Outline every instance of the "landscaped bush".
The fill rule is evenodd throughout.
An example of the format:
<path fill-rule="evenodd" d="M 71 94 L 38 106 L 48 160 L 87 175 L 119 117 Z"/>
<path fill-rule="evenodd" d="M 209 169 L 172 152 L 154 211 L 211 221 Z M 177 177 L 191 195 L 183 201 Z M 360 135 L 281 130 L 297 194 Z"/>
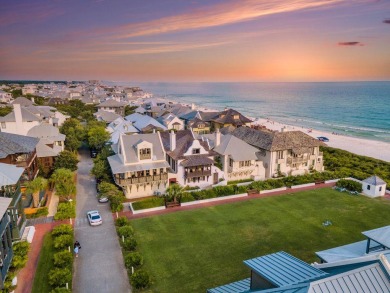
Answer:
<path fill-rule="evenodd" d="M 55 220 L 62 220 L 71 218 L 75 218 L 76 214 L 75 207 L 75 202 L 66 202 L 62 203 L 59 203 L 58 207 L 57 212 L 54 217 Z"/>
<path fill-rule="evenodd" d="M 62 224 L 60 225 L 55 227 L 52 231 L 52 235 L 55 237 L 62 235 L 73 235 L 73 229 L 71 225 L 67 224 Z"/>
<path fill-rule="evenodd" d="M 26 265 L 28 258 L 28 253 L 30 248 L 30 244 L 26 241 L 22 241 L 14 244 L 13 247 L 14 256 L 13 257 L 11 267 L 16 270 L 18 270 L 22 268 Z"/>
<path fill-rule="evenodd" d="M 351 180 L 344 179 L 340 179 L 336 184 L 337 188 L 338 187 L 344 188 L 350 191 L 362 192 L 362 184 L 358 182 Z"/>
<path fill-rule="evenodd" d="M 124 262 L 127 269 L 131 269 L 131 267 L 137 268 L 141 266 L 143 263 L 143 259 L 142 255 L 138 252 L 132 252 L 124 255 Z"/>
<path fill-rule="evenodd" d="M 133 251 L 135 250 L 137 246 L 137 242 L 135 238 L 131 237 L 127 238 L 126 238 L 124 242 L 121 241 L 121 244 L 124 250 L 129 251 Z"/>
<path fill-rule="evenodd" d="M 120 237 L 124 236 L 126 238 L 132 236 L 133 236 L 134 232 L 132 227 L 127 225 L 127 226 L 118 227 L 117 230 L 117 232 Z"/>
<path fill-rule="evenodd" d="M 70 267 L 71 269 L 73 258 L 73 257 L 72 253 L 67 250 L 63 250 L 63 251 L 58 252 L 55 254 L 54 255 L 54 265 L 59 268 Z"/>
<path fill-rule="evenodd" d="M 69 235 L 60 235 L 56 237 L 53 242 L 53 245 L 55 249 L 60 250 L 66 249 L 70 246 L 71 248 L 73 244 L 73 236 Z"/>
<path fill-rule="evenodd" d="M 137 289 L 144 289 L 149 287 L 151 282 L 149 275 L 146 271 L 141 270 L 137 270 L 130 278 L 130 281 L 132 286 Z"/>
<path fill-rule="evenodd" d="M 112 212 L 119 212 L 123 210 L 123 203 L 125 199 L 123 193 L 117 193 L 119 194 L 109 196 L 110 206 Z"/>
<path fill-rule="evenodd" d="M 53 287 L 65 287 L 66 283 L 70 283 L 72 279 L 72 271 L 67 268 L 55 268 L 51 270 L 50 271 L 48 276 L 49 280 L 49 284 Z"/>
<path fill-rule="evenodd" d="M 70 293 L 73 292 L 69 289 L 63 288 L 56 288 L 52 290 L 51 289 L 50 293 Z"/>
<path fill-rule="evenodd" d="M 48 214 L 48 208 L 46 207 L 40 207 L 42 208 L 37 208 L 36 212 L 34 213 L 28 214 L 27 213 L 26 218 L 33 218 L 46 217 Z"/>
<path fill-rule="evenodd" d="M 255 180 L 251 179 L 242 179 L 240 180 L 236 180 L 228 181 L 227 184 L 230 185 L 241 183 L 251 182 Z"/>
<path fill-rule="evenodd" d="M 139 210 L 157 207 L 162 206 L 164 206 L 164 198 L 160 197 L 151 197 L 140 201 L 134 202 L 132 204 L 133 209 L 135 210 Z M 183 197 L 184 196 L 189 193 L 184 193 Z"/>
<path fill-rule="evenodd" d="M 115 225 L 118 227 L 126 226 L 130 224 L 130 221 L 124 216 L 117 218 L 115 222 Z"/>

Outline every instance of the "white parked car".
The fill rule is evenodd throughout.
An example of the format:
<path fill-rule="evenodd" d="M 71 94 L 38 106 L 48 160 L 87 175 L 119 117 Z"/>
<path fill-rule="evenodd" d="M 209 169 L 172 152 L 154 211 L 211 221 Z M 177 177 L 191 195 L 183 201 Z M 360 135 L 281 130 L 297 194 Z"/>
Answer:
<path fill-rule="evenodd" d="M 101 225 L 102 223 L 102 219 L 98 211 L 96 210 L 92 210 L 94 211 L 88 211 L 87 213 L 87 217 L 91 226 Z"/>

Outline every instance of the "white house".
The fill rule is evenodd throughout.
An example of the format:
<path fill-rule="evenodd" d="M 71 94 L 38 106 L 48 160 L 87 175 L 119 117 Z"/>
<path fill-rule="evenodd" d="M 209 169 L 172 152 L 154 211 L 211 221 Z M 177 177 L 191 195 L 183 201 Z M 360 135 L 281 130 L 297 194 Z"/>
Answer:
<path fill-rule="evenodd" d="M 41 123 L 41 119 L 23 107 L 19 104 L 13 104 L 14 110 L 5 116 L 0 118 L 0 131 L 3 132 L 17 134 L 22 135 L 26 135 L 29 130 L 33 127 Z"/>
<path fill-rule="evenodd" d="M 137 133 L 140 131 L 132 125 L 132 122 L 128 121 L 121 117 L 119 117 L 116 119 L 107 126 L 106 129 L 110 134 L 111 135 L 111 139 L 110 140 L 112 144 L 117 144 L 119 140 L 119 137 L 123 134 L 132 134 Z"/>
<path fill-rule="evenodd" d="M 12 99 L 12 94 L 4 91 L 2 90 L 0 90 L 0 102 L 5 103 L 9 103 Z"/>
<path fill-rule="evenodd" d="M 116 184 L 122 188 L 127 198 L 137 198 L 152 195 L 158 193 L 164 193 L 168 185 L 168 170 L 169 166 L 166 160 L 166 154 L 162 145 L 160 133 L 152 133 L 148 134 L 121 135 L 117 147 L 116 154 L 107 158 L 110 165 L 113 175 Z"/>
<path fill-rule="evenodd" d="M 162 116 L 156 119 L 160 122 L 160 123 L 164 125 L 167 129 L 172 130 L 170 129 L 179 130 L 184 130 L 184 121 L 180 119 L 175 115 L 171 113 L 169 113 L 167 114 Z"/>
<path fill-rule="evenodd" d="M 362 181 L 362 185 L 363 193 L 368 196 L 373 197 L 384 196 L 386 191 L 386 182 L 377 176 L 372 176 Z"/>

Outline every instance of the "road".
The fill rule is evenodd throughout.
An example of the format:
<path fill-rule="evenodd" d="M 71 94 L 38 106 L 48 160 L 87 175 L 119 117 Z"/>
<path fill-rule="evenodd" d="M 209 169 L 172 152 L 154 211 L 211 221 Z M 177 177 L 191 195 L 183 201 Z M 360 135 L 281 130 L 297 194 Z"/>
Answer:
<path fill-rule="evenodd" d="M 84 150 L 80 152 L 80 161 L 78 165 L 77 192 L 77 200 L 76 217 L 74 225 L 75 229 L 75 239 L 79 241 L 82 247 L 79 254 L 74 263 L 73 288 L 73 292 L 87 293 L 124 292 L 122 293 L 131 292 L 127 274 L 124 264 L 122 255 L 111 212 L 108 203 L 102 204 L 98 203 L 96 196 L 95 180 L 89 174 L 93 164 L 92 160 L 89 156 L 88 151 Z M 90 226 L 86 217 L 86 212 L 90 210 L 98 210 L 103 220 L 103 224 L 95 227 Z"/>

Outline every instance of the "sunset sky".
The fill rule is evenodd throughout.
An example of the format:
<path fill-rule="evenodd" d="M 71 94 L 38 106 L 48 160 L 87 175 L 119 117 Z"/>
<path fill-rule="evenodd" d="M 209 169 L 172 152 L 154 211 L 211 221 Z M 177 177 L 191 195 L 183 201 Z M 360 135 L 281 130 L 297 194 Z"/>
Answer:
<path fill-rule="evenodd" d="M 334 81 L 369 80 L 390 80 L 390 0 L 297 0 L 293 1 L 271 0 L 202 0 L 196 1 L 158 0 L 5 0 L 0 3 L 0 79 L 86 80 L 93 79 L 116 81 Z"/>

